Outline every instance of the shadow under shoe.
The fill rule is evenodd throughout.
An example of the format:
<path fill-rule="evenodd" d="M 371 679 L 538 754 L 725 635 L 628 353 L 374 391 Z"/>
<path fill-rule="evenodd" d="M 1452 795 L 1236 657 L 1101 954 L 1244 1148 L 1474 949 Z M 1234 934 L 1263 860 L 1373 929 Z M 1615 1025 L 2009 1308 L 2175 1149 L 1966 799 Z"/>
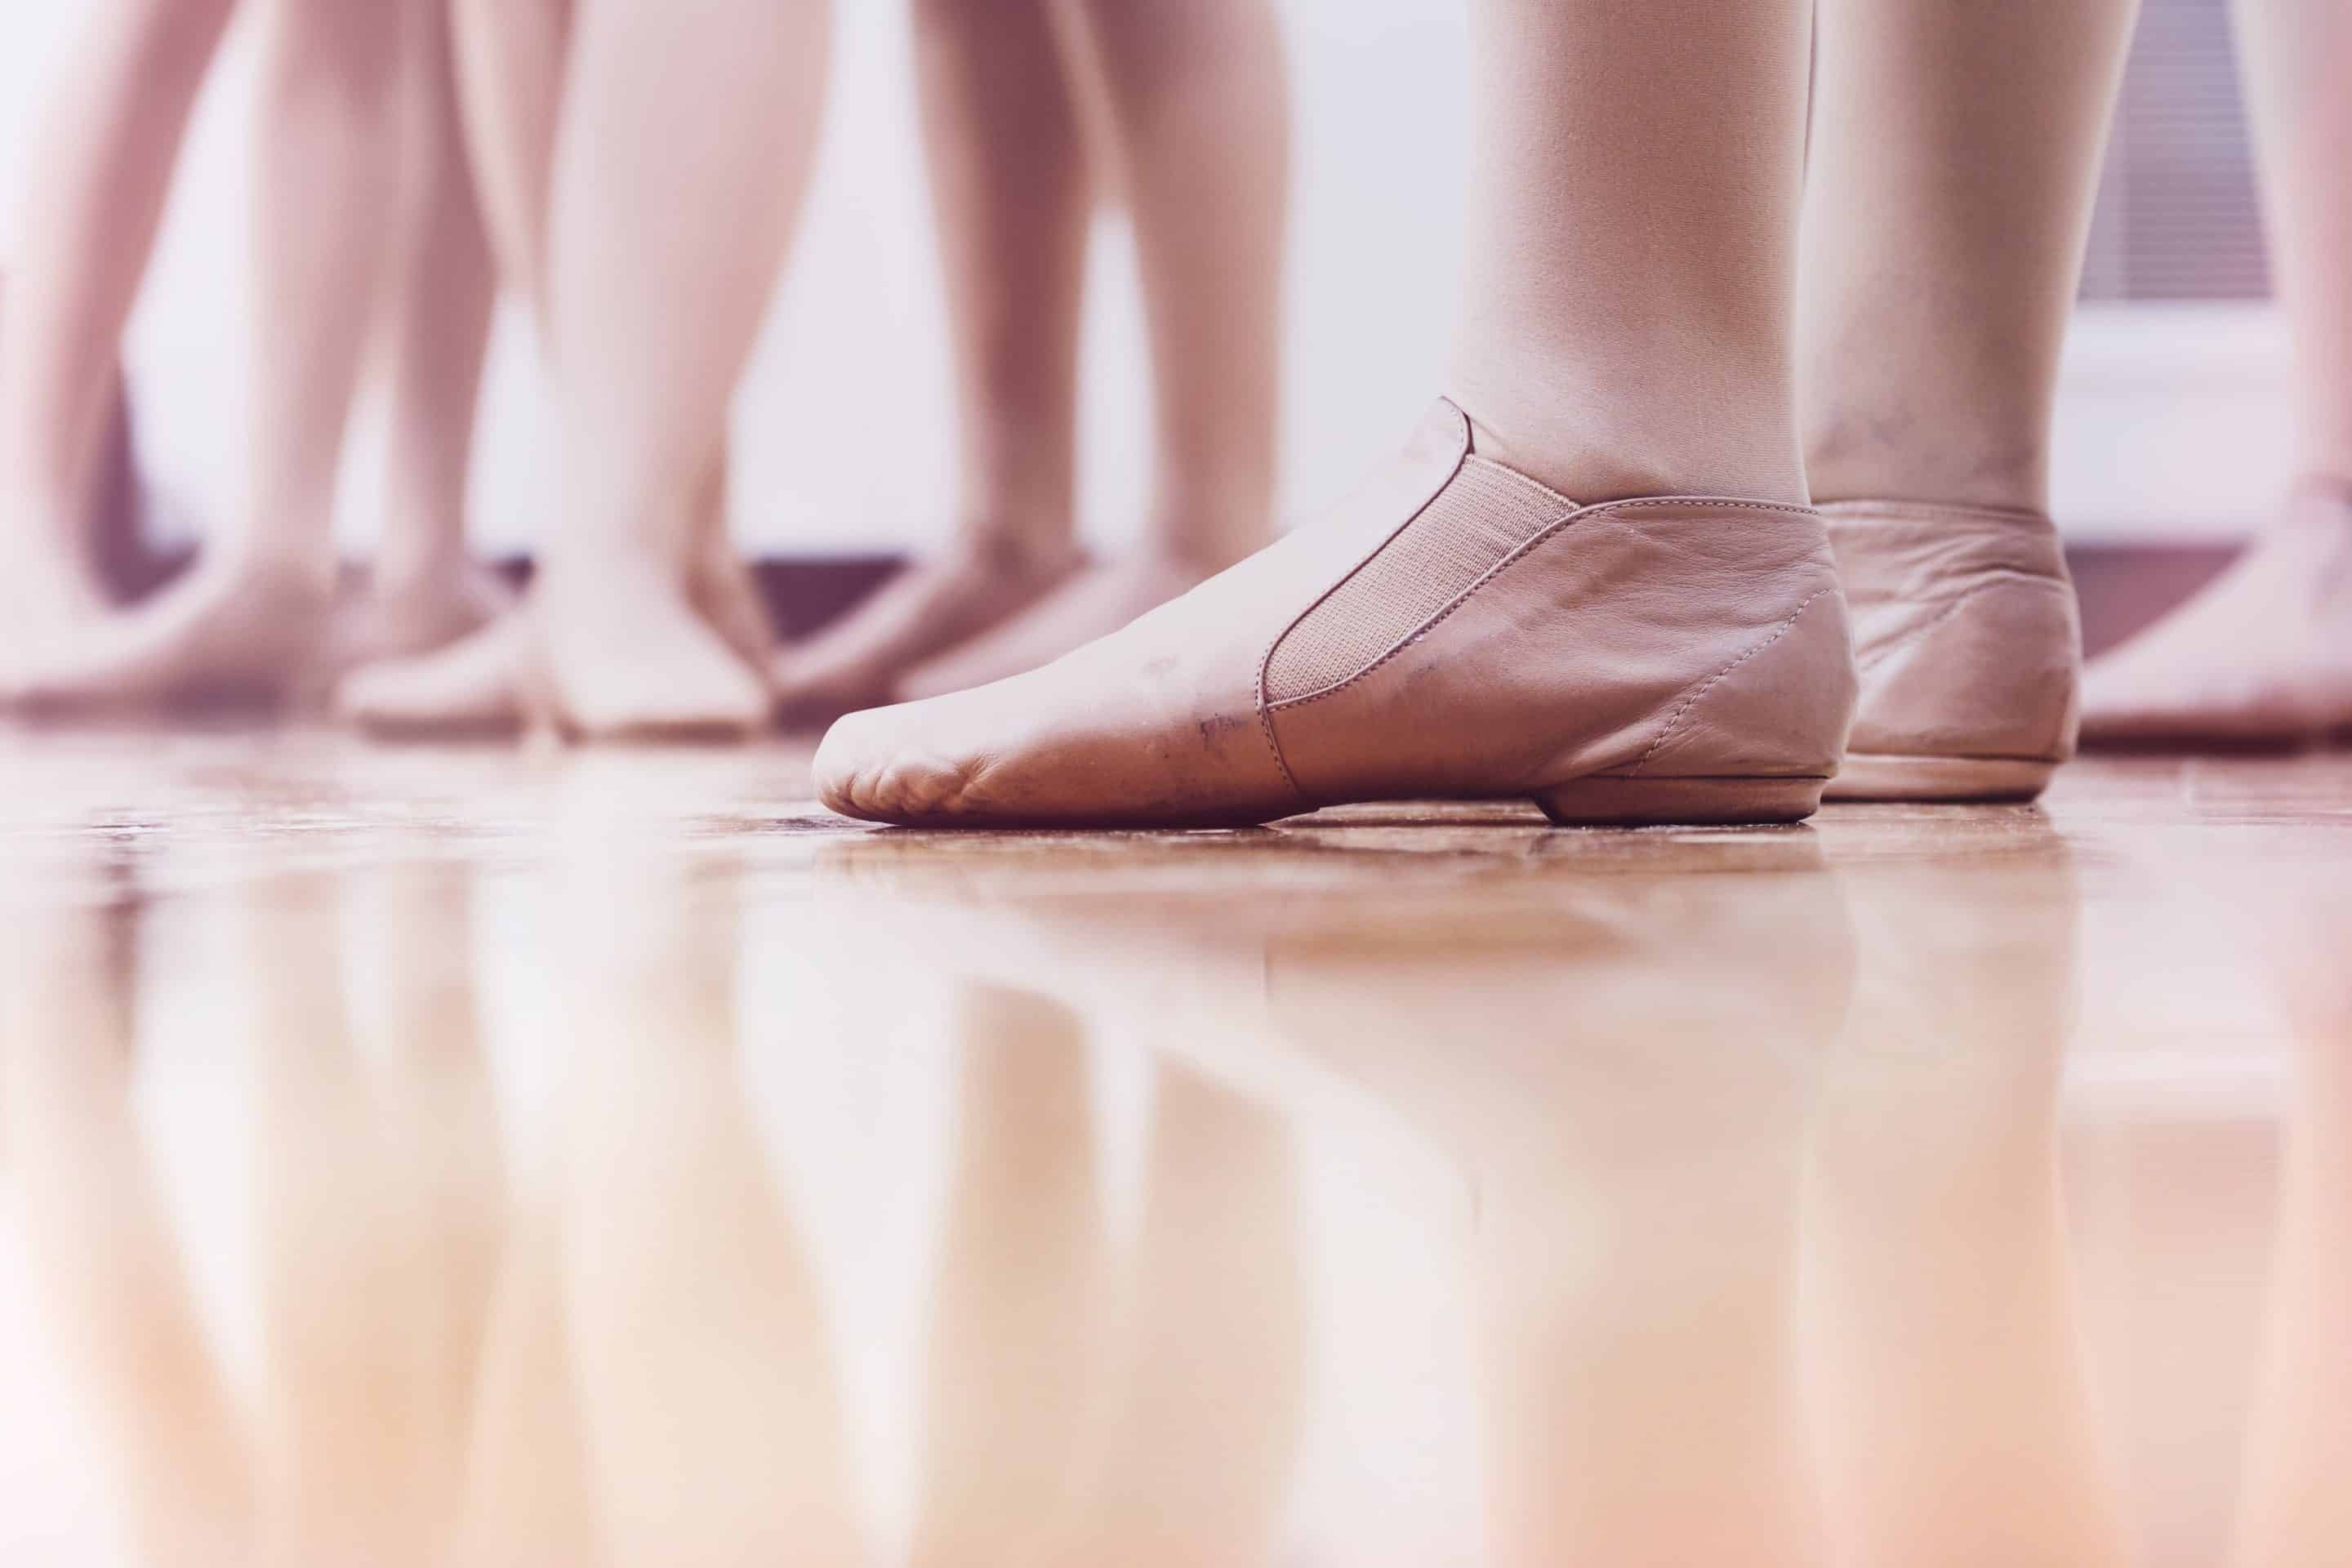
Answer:
<path fill-rule="evenodd" d="M 2075 747 L 2081 700 L 2081 637 L 2075 595 L 2053 524 L 2040 512 L 1886 500 L 1855 500 L 1822 507 L 1853 619 L 1861 702 L 1844 765 L 1826 793 L 1841 801 L 2027 801 L 2038 796 Z"/>
<path fill-rule="evenodd" d="M 1476 452 L 1468 416 L 1441 399 L 1401 456 L 1329 519 L 1299 531 L 1127 627 L 1039 670 L 965 693 L 852 715 L 835 725 L 815 760 L 818 788 L 833 809 L 874 821 L 924 826 L 1186 826 L 1259 823 L 1337 804 L 1381 800 L 1534 798 L 1559 823 L 1759 823 L 1799 820 L 1813 812 L 1842 749 L 1855 695 L 1843 601 L 1820 518 L 1808 508 L 1737 498 L 1659 496 L 1583 506 Z"/>

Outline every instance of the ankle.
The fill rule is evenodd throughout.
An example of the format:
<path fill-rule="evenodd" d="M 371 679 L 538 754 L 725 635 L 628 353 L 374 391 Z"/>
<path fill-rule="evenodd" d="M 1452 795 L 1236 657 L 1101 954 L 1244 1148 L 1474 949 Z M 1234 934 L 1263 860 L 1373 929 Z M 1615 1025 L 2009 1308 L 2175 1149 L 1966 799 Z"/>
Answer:
<path fill-rule="evenodd" d="M 436 596 L 462 582 L 475 565 L 461 543 L 436 542 L 428 544 L 406 544 L 390 537 L 379 543 L 369 563 L 368 588 L 375 597 L 392 599 Z"/>
<path fill-rule="evenodd" d="M 1766 437 L 1751 441 L 1720 441 L 1675 450 L 1641 440 L 1612 439 L 1606 434 L 1589 439 L 1528 438 L 1489 424 L 1472 413 L 1473 451 L 1535 479 L 1580 505 L 1657 496 L 1710 496 L 1801 505 L 1811 500 L 1793 444 Z"/>
<path fill-rule="evenodd" d="M 2006 437 L 1981 431 L 1971 433 L 1948 426 L 1919 430 L 1937 439 L 1909 438 L 1850 418 L 1812 431 L 1806 441 L 1806 473 L 1816 504 L 1887 500 L 1967 509 L 2045 514 L 2048 510 L 2048 443 L 2022 436 Z"/>

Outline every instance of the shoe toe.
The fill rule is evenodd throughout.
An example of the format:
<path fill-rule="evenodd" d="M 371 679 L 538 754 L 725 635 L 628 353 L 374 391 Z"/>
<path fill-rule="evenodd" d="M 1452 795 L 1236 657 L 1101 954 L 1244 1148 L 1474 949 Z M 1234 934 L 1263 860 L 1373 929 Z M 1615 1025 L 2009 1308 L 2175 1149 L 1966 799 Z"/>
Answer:
<path fill-rule="evenodd" d="M 812 767 L 820 800 L 832 811 L 858 819 L 903 826 L 953 820 L 965 816 L 972 769 L 967 762 L 923 743 L 919 703 L 850 713 L 834 722 L 820 745 Z"/>

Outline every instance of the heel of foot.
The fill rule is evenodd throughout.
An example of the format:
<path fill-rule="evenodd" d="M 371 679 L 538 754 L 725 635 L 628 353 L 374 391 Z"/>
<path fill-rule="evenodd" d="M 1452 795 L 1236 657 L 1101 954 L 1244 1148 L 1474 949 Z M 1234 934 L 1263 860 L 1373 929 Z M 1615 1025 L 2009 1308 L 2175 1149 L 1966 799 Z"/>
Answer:
<path fill-rule="evenodd" d="M 1827 778 L 1759 775 L 1709 777 L 1591 776 L 1535 794 L 1534 800 L 1554 824 L 1565 826 L 1745 826 L 1793 823 L 1804 820 L 1819 809 Z"/>

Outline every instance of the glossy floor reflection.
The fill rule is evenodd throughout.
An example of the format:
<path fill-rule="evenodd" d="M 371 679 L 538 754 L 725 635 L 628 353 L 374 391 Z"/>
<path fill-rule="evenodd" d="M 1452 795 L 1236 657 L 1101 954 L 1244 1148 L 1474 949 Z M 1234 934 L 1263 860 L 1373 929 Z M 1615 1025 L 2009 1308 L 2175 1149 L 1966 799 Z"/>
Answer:
<path fill-rule="evenodd" d="M 1556 833 L 1517 809 L 1349 810 L 1249 833 L 954 837 L 856 829 L 814 810 L 794 753 L 560 755 L 375 751 L 315 736 L 11 740 L 0 777 L 0 1563 L 54 1564 L 840 1564 L 1437 1568 L 1572 1563 L 2305 1565 L 2352 1560 L 2352 759 L 2104 763 L 2074 771 L 2045 809 L 1836 809 L 1804 830 Z"/>

